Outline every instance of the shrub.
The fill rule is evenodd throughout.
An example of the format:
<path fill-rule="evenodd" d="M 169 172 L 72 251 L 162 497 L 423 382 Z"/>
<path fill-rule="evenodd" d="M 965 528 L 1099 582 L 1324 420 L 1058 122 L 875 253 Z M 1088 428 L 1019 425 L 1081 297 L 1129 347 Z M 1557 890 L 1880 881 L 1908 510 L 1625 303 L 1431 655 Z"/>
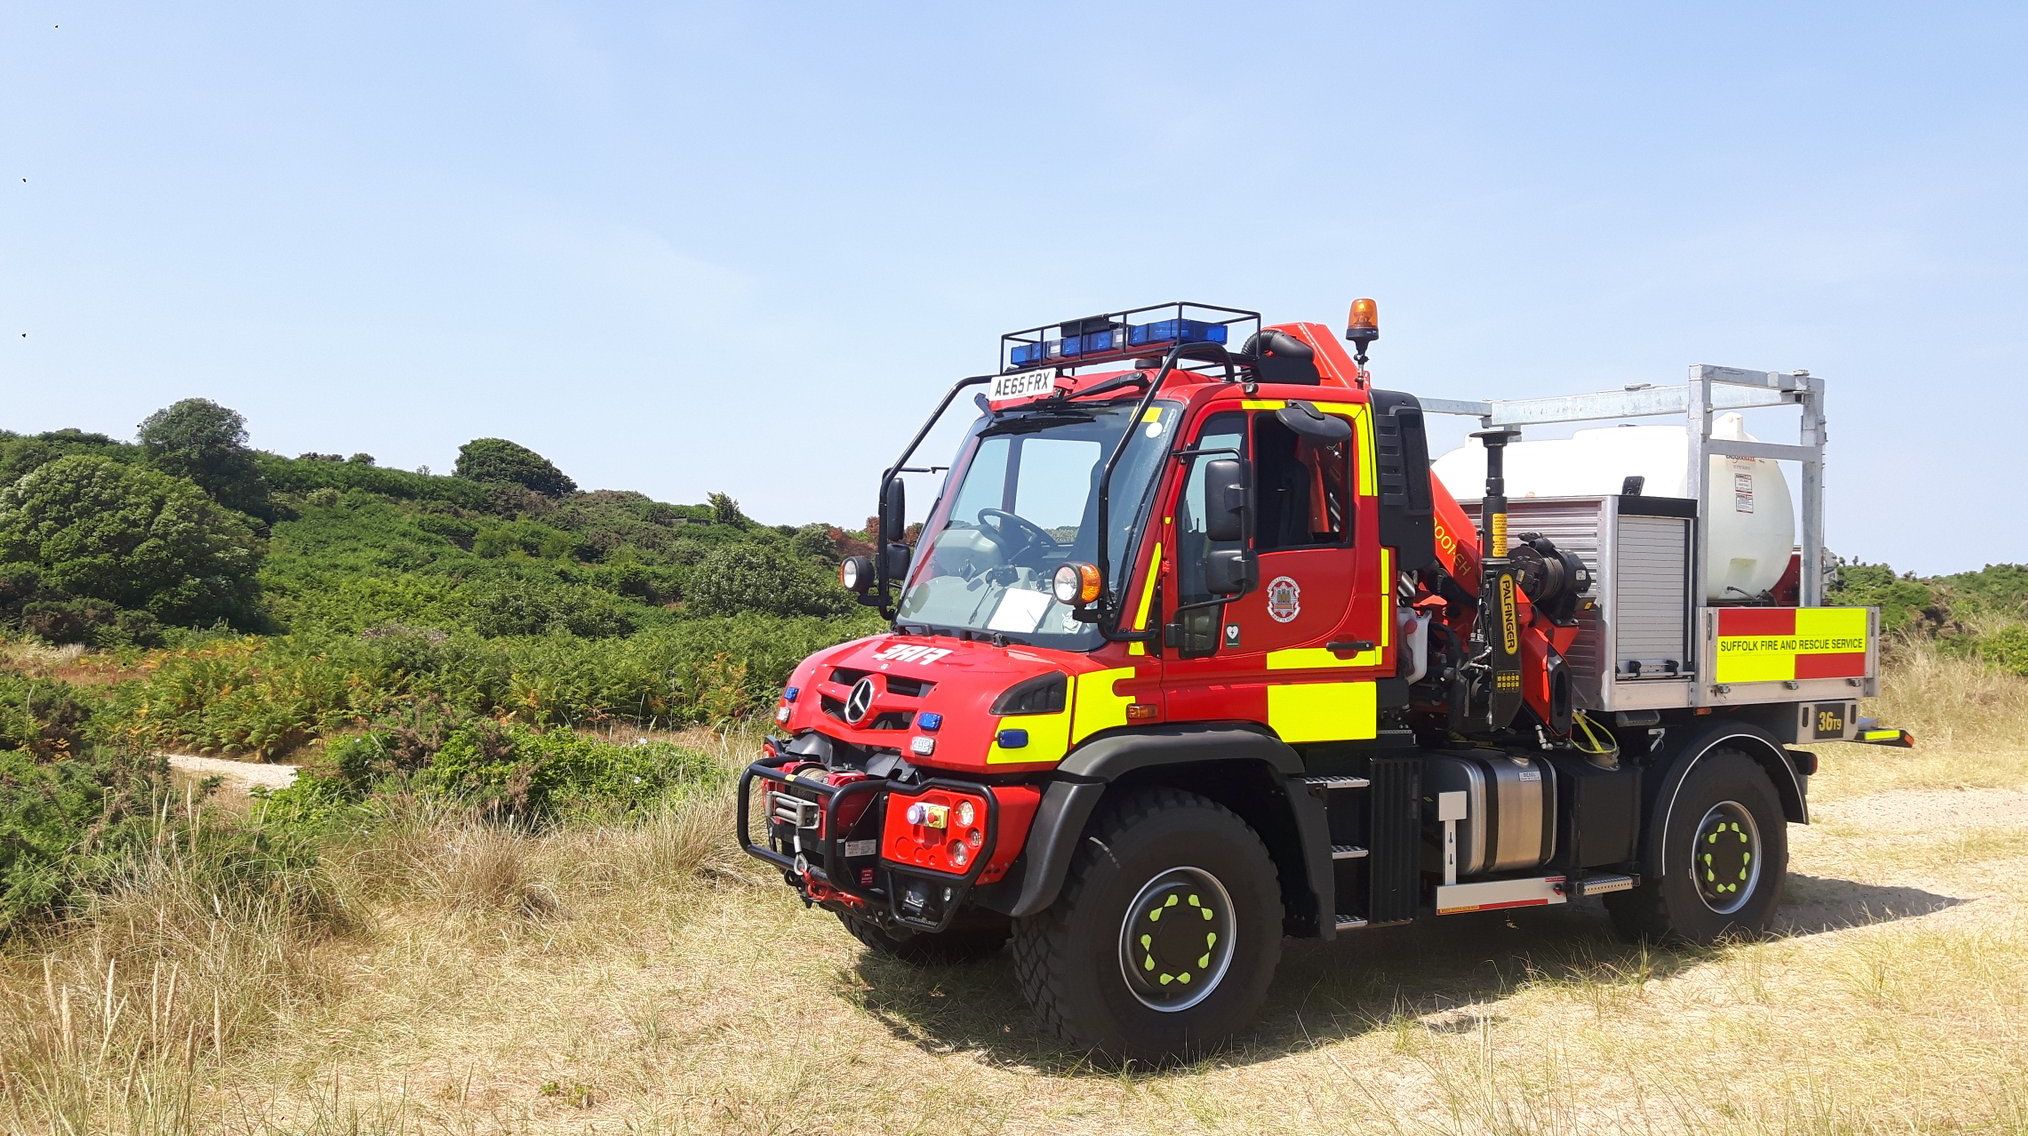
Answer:
<path fill-rule="evenodd" d="M 0 562 L 28 563 L 38 569 L 41 588 L 145 611 L 165 621 L 191 623 L 223 619 L 243 624 L 254 619 L 255 574 L 260 550 L 248 522 L 204 497 L 191 483 L 156 471 L 88 455 L 74 455 L 46 464 L 0 492 Z"/>
<path fill-rule="evenodd" d="M 433 501 L 470 509 L 485 508 L 489 497 L 485 486 L 470 481 L 342 461 L 291 459 L 256 452 L 254 459 L 273 490 L 304 494 L 316 489 L 361 490 L 399 501 Z"/>
<path fill-rule="evenodd" d="M 1977 655 L 1993 665 L 2017 675 L 2028 676 L 2028 625 L 2012 624 L 1976 640 L 1974 649 Z"/>
<path fill-rule="evenodd" d="M 752 546 L 738 545 L 708 554 L 693 575 L 686 594 L 690 607 L 700 613 L 727 615 L 746 611 L 786 616 L 803 615 L 828 616 L 842 615 L 853 607 L 852 598 L 834 583 L 803 562 Z"/>
<path fill-rule="evenodd" d="M 56 681 L 31 679 L 0 671 L 0 750 L 22 752 L 39 761 L 52 761 L 84 751 L 90 711 L 69 686 Z"/>
<path fill-rule="evenodd" d="M 1889 632 L 1909 630 L 1927 618 L 1933 622 L 1941 617 L 1936 594 L 1928 585 L 1908 577 L 1898 576 L 1889 565 L 1854 563 L 1839 563 L 1833 585 L 1827 592 L 1826 602 L 1839 605 L 1874 606 L 1880 608 L 1882 629 Z"/>
<path fill-rule="evenodd" d="M 472 481 L 509 483 L 549 496 L 558 496 L 575 490 L 575 483 L 544 457 L 519 444 L 501 438 L 478 438 L 460 447 L 453 475 Z"/>
<path fill-rule="evenodd" d="M 490 816 L 537 822 L 550 821 L 573 808 L 591 806 L 636 808 L 657 802 L 712 775 L 715 767 L 706 756 L 666 742 L 618 744 L 563 730 L 469 718 L 452 726 L 440 721 L 426 730 L 411 726 L 379 729 L 334 744 L 321 772 L 312 776 L 326 782 L 321 788 L 304 788 L 303 795 L 329 797 L 333 786 L 352 800 L 394 787 L 440 795 L 478 807 Z"/>
<path fill-rule="evenodd" d="M 104 879 L 122 854 L 144 845 L 157 789 L 164 775 L 159 763 L 133 751 L 96 748 L 85 740 L 89 714 L 62 684 L 28 680 L 0 673 L 0 935 L 32 918 L 57 910 L 78 891 Z"/>
<path fill-rule="evenodd" d="M 21 610 L 20 622 L 22 630 L 47 642 L 57 644 L 84 644 L 100 640 L 103 631 L 114 626 L 120 610 L 115 605 L 96 599 L 39 599 L 24 604 Z"/>

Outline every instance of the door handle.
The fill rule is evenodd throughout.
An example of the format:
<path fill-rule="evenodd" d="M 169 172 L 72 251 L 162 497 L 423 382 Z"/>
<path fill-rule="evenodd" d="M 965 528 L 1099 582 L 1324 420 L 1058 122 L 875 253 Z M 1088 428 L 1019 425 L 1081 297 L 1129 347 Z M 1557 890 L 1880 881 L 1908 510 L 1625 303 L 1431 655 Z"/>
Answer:
<path fill-rule="evenodd" d="M 1360 653 L 1374 649 L 1376 645 L 1373 641 L 1359 640 L 1328 641 L 1326 645 L 1327 650 L 1337 653 Z"/>

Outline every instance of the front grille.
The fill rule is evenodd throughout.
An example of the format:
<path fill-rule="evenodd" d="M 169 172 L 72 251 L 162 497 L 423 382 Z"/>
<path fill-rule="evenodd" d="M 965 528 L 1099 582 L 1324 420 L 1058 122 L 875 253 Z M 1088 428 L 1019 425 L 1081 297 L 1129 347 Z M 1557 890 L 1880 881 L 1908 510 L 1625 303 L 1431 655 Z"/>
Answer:
<path fill-rule="evenodd" d="M 934 687 L 934 683 L 924 680 L 896 674 L 886 674 L 886 686 L 890 692 L 901 697 L 918 699 L 927 695 Z M 834 669 L 832 677 L 834 681 L 848 688 L 873 672 L 850 668 L 839 667 Z"/>
<path fill-rule="evenodd" d="M 890 698 L 918 702 L 934 688 L 934 682 L 886 673 L 883 677 Z M 915 713 L 913 708 L 892 708 L 882 712 L 860 729 L 898 731 L 908 729 L 913 723 Z M 831 680 L 836 690 L 847 691 L 860 680 L 873 672 L 840 666 L 832 671 Z M 827 691 L 819 694 L 819 706 L 824 713 L 841 722 L 845 721 L 845 700 Z"/>

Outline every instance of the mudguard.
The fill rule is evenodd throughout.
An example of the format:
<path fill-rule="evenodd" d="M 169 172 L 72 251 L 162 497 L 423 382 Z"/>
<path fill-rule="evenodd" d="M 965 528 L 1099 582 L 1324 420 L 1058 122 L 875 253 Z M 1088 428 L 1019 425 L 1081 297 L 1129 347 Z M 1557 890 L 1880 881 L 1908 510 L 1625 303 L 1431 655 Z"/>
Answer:
<path fill-rule="evenodd" d="M 1664 838 L 1683 780 L 1695 765 L 1710 753 L 1721 748 L 1738 748 L 1754 759 L 1768 773 L 1789 823 L 1809 824 L 1805 786 L 1787 750 L 1770 732 L 1748 722 L 1718 719 L 1680 731 L 1673 728 L 1665 739 L 1659 763 L 1660 775 L 1646 776 L 1644 824 L 1640 838 L 1641 864 L 1644 874 L 1660 875 L 1668 871 Z"/>
<path fill-rule="evenodd" d="M 1290 805 L 1289 821 L 1300 848 L 1320 933 L 1330 936 L 1333 927 L 1329 836 L 1322 803 L 1292 779 L 1306 772 L 1302 757 L 1286 743 L 1256 728 L 1232 725 L 1183 724 L 1098 735 L 1065 758 L 1046 790 L 1025 844 L 1020 875 L 977 894 L 974 902 L 1015 917 L 1031 916 L 1049 906 L 1060 891 L 1072 857 L 1108 785 L 1133 772 L 1158 767 L 1236 763 L 1259 765 L 1269 772 Z"/>

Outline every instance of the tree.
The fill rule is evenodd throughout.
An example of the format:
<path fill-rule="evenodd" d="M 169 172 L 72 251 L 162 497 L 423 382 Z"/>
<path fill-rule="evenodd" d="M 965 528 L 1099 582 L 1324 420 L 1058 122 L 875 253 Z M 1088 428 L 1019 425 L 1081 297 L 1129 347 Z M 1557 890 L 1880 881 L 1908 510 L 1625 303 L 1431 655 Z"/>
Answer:
<path fill-rule="evenodd" d="M 460 448 L 452 476 L 474 481 L 515 484 L 548 496 L 559 496 L 576 490 L 575 483 L 546 458 L 519 444 L 501 438 L 479 438 L 469 442 Z"/>
<path fill-rule="evenodd" d="M 737 501 L 728 494 L 721 492 L 710 492 L 707 497 L 707 504 L 711 511 L 713 523 L 745 527 L 750 523 L 749 519 L 744 515 Z"/>
<path fill-rule="evenodd" d="M 248 520 L 215 504 L 192 483 L 151 469 L 91 455 L 70 455 L 42 466 L 0 491 L 0 561 L 30 565 L 38 571 L 40 589 L 145 611 L 167 623 L 191 625 L 222 619 L 245 625 L 253 619 L 260 548 Z"/>
<path fill-rule="evenodd" d="M 244 417 L 237 412 L 204 398 L 189 398 L 153 413 L 139 425 L 138 439 L 156 467 L 166 473 L 193 481 L 220 504 L 265 521 L 274 519 L 269 489 L 247 443 Z"/>

